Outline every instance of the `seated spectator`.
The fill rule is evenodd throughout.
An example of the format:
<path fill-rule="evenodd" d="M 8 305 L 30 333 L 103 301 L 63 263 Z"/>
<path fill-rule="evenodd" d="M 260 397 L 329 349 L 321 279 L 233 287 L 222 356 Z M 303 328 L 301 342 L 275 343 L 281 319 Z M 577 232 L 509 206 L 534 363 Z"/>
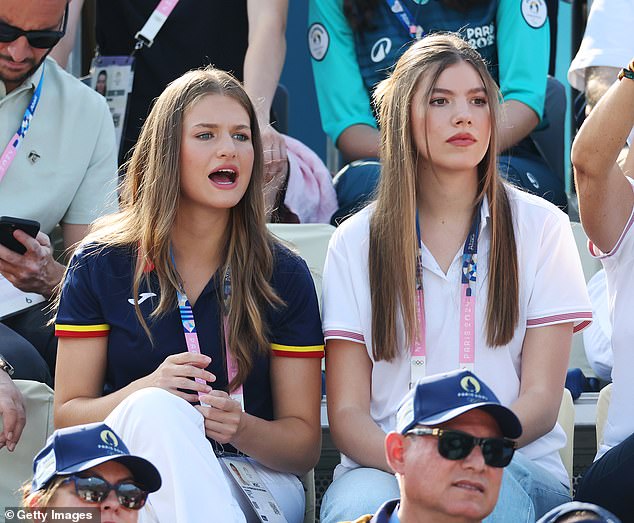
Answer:
<path fill-rule="evenodd" d="M 503 473 L 504 492 L 489 521 L 519 521 L 532 509 L 538 517 L 569 499 L 569 479 L 558 452 L 565 445 L 565 434 L 557 422 L 573 332 L 586 326 L 592 316 L 581 265 L 568 216 L 547 201 L 505 184 L 498 175 L 495 152 L 498 139 L 499 92 L 480 55 L 456 34 L 428 35 L 408 48 L 391 73 L 376 89 L 381 135 L 383 166 L 377 201 L 345 222 L 331 238 L 324 268 L 323 289 L 323 331 L 327 341 L 326 366 L 328 412 L 331 434 L 343 458 L 321 503 L 321 523 L 339 522 L 372 511 L 397 493 L 397 484 L 383 452 L 384 434 L 394 429 L 398 401 L 419 377 L 467 366 L 490 385 L 503 403 L 513 409 L 525 428 L 512 463 Z"/>
<path fill-rule="evenodd" d="M 566 198 L 562 181 L 547 167 L 529 136 L 542 119 L 546 92 L 549 55 L 549 26 L 545 2 L 522 2 L 518 0 L 463 2 L 452 0 L 427 1 L 325 0 L 310 0 L 308 36 L 316 88 L 323 128 L 347 162 L 378 157 L 380 144 L 376 115 L 370 101 L 375 87 L 389 72 L 410 43 L 424 35 L 444 31 L 458 31 L 484 58 L 495 81 L 499 83 L 504 100 L 504 116 L 497 152 L 504 151 L 507 156 L 500 159 L 502 172 L 529 191 L 546 197 L 558 205 L 566 206 Z M 335 180 L 340 208 L 332 220 L 339 221 L 360 208 L 367 201 L 368 189 L 376 186 L 380 168 L 370 162 L 351 166 Z M 526 174 L 525 165 L 530 165 L 531 179 Z M 508 171 L 509 151 L 513 158 Z"/>
<path fill-rule="evenodd" d="M 59 337 L 58 380 L 55 397 L 55 424 L 60 427 L 117 417 L 118 421 L 107 421 L 134 449 L 154 449 L 155 454 L 143 454 L 154 462 L 168 485 L 167 494 L 158 493 L 155 502 L 165 521 L 208 522 L 211 513 L 218 522 L 251 520 L 255 513 L 237 482 L 225 480 L 214 450 L 222 457 L 236 450 L 268 489 L 270 502 L 291 523 L 303 521 L 305 493 L 297 476 L 311 469 L 319 458 L 322 337 L 317 298 L 307 263 L 277 242 L 266 229 L 262 196 L 263 156 L 257 117 L 251 101 L 239 82 L 227 73 L 211 68 L 189 72 L 169 85 L 154 104 L 129 163 L 122 192 L 122 212 L 100 220 L 72 260 L 62 286 L 55 331 Z M 200 463 L 205 463 L 212 477 L 197 477 Z M 140 447 L 126 424 L 141 429 Z"/>
<path fill-rule="evenodd" d="M 607 90 L 613 83 L 621 67 L 630 59 L 634 45 L 634 34 L 631 30 L 634 20 L 634 4 L 629 0 L 592 0 L 584 35 L 579 49 L 569 68 L 568 77 L 570 85 L 579 91 L 584 92 L 586 99 L 586 114 L 588 114 Z"/>
<path fill-rule="evenodd" d="M 634 392 L 632 339 L 634 339 L 634 324 L 631 319 L 631 297 L 634 292 L 634 280 L 629 273 L 634 257 L 634 181 L 625 174 L 633 173 L 634 157 L 631 148 L 623 169 L 616 161 L 628 134 L 634 125 L 634 62 L 630 62 L 607 92 L 588 116 L 573 143 L 572 156 L 582 225 L 590 241 L 590 253 L 601 260 L 606 273 L 609 310 L 612 329 L 611 342 L 613 356 L 612 381 L 612 392 L 602 444 L 592 465 L 585 473 L 577 490 L 576 499 L 595 503 L 609 510 L 623 520 L 631 521 L 634 510 L 634 499 L 631 495 L 634 483 Z"/>
<path fill-rule="evenodd" d="M 152 103 L 169 83 L 191 69 L 212 65 L 235 75 L 244 85 L 256 109 L 264 150 L 265 196 L 274 221 L 327 222 L 337 207 L 331 176 L 319 158 L 306 146 L 279 133 L 271 107 L 285 59 L 286 49 L 285 35 L 288 5 L 288 0 L 206 0 L 202 2 L 174 2 L 175 6 L 150 46 L 145 45 L 135 52 L 135 74 L 120 154 L 121 162 L 125 159 L 136 142 Z M 156 0 L 98 0 L 96 4 L 96 39 L 100 54 L 129 56 L 136 47 L 136 36 L 157 7 Z M 54 51 L 54 57 L 65 64 L 71 48 L 70 42 L 63 42 L 64 46 Z M 78 12 L 84 0 L 72 0 L 71 9 Z"/>
<path fill-rule="evenodd" d="M 389 522 L 394 515 L 400 523 L 437 522 L 477 523 L 491 513 L 497 501 L 503 470 L 511 461 L 517 444 L 512 440 L 521 436 L 522 428 L 517 416 L 509 409 L 501 405 L 498 399 L 488 386 L 469 371 L 457 370 L 446 374 L 429 376 L 419 382 L 405 397 L 397 413 L 396 431 L 389 432 L 385 439 L 385 451 L 387 462 L 394 471 L 399 485 L 400 499 L 389 501 L 382 506 L 373 518 L 369 515 L 358 519 L 356 523 L 371 522 Z"/>
<path fill-rule="evenodd" d="M 161 486 L 161 477 L 155 466 L 146 459 L 131 454 L 123 441 L 107 424 L 96 423 L 57 430 L 49 438 L 46 445 L 35 458 L 33 466 L 34 476 L 31 484 L 23 488 L 23 506 L 32 509 L 84 509 L 99 508 L 101 520 L 116 523 L 136 523 L 141 509 L 145 506 L 149 493 L 156 492 Z"/>
<path fill-rule="evenodd" d="M 608 511 L 594 504 L 577 502 L 569 502 L 558 507 L 552 510 L 539 519 L 538 523 L 621 523 L 621 520 Z"/>
<path fill-rule="evenodd" d="M 56 261 L 50 235 L 57 224 L 61 224 L 64 247 L 69 248 L 83 238 L 94 219 L 117 208 L 116 191 L 116 154 L 112 119 L 103 97 L 63 71 L 48 55 L 64 34 L 67 17 L 67 0 L 3 0 L 0 4 L 0 130 L 3 142 L 0 164 L 0 215 L 39 221 L 40 231 L 34 239 L 19 228 L 12 234 L 25 251 L 22 255 L 0 244 L 0 352 L 6 365 L 0 366 L 0 417 L 4 418 L 9 410 L 22 403 L 19 393 L 5 373 L 9 365 L 14 369 L 13 378 L 38 380 L 52 385 L 52 376 L 55 366 L 56 342 L 52 328 L 46 326 L 49 320 L 50 297 L 63 275 L 65 263 Z M 13 450 L 22 431 L 22 424 L 6 423 L 0 438 L 0 446 Z"/>

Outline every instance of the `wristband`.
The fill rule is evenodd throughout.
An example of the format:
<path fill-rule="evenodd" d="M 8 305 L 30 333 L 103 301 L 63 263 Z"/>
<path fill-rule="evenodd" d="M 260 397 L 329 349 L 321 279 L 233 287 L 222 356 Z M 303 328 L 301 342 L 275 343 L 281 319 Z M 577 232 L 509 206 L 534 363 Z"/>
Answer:
<path fill-rule="evenodd" d="M 14 369 L 12 365 L 0 354 L 0 370 L 4 371 L 11 377 L 14 373 Z"/>
<path fill-rule="evenodd" d="M 634 80 L 634 60 L 631 61 L 627 68 L 622 68 L 618 75 L 618 79 L 621 80 L 624 78 L 627 78 L 631 80 Z"/>

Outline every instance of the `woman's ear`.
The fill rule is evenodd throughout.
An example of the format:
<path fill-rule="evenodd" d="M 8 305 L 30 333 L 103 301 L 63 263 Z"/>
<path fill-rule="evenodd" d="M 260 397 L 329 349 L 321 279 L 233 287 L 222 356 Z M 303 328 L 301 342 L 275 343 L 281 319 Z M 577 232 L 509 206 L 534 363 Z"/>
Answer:
<path fill-rule="evenodd" d="M 401 473 L 404 467 L 406 447 L 406 437 L 397 432 L 391 432 L 387 434 L 385 441 L 385 446 L 386 460 L 395 473 Z"/>

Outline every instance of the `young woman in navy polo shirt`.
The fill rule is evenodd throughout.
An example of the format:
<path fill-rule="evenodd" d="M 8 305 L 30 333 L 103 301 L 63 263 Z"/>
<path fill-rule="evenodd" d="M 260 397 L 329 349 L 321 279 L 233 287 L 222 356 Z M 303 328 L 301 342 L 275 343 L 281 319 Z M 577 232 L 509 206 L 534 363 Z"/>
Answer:
<path fill-rule="evenodd" d="M 130 448 L 152 460 L 167 480 L 153 502 L 162 521 L 187 521 L 236 521 L 251 520 L 255 515 L 230 472 L 215 456 L 236 452 L 243 475 L 256 470 L 255 483 L 263 483 L 288 521 L 302 521 L 304 493 L 296 476 L 314 467 L 320 452 L 320 363 L 323 347 L 317 300 L 307 264 L 273 239 L 266 229 L 262 194 L 263 158 L 258 125 L 252 104 L 236 79 L 221 71 L 209 69 L 190 72 L 172 83 L 155 102 L 130 161 L 121 194 L 121 212 L 99 221 L 73 258 L 62 286 L 55 328 L 59 339 L 55 418 L 58 427 L 106 419 L 128 441 Z"/>
<path fill-rule="evenodd" d="M 343 454 L 332 484 L 321 502 L 321 523 L 349 520 L 375 510 L 387 499 L 398 497 L 398 487 L 383 452 L 384 433 L 394 430 L 397 405 L 412 383 L 424 376 L 463 367 L 472 369 L 490 385 L 503 404 L 511 407 L 524 426 L 519 451 L 506 469 L 498 504 L 487 521 L 529 521 L 569 498 L 568 476 L 557 451 L 565 444 L 565 433 L 556 423 L 574 327 L 582 327 L 591 316 L 583 274 L 567 216 L 550 203 L 504 184 L 497 171 L 499 92 L 480 55 L 456 35 L 434 35 L 414 43 L 400 58 L 389 78 L 379 84 L 375 93 L 380 123 L 382 174 L 376 202 L 346 221 L 332 236 L 324 270 L 323 303 L 328 409 L 331 435 Z M 450 495 L 461 499 L 478 498 L 478 485 L 471 489 L 456 487 Z"/>

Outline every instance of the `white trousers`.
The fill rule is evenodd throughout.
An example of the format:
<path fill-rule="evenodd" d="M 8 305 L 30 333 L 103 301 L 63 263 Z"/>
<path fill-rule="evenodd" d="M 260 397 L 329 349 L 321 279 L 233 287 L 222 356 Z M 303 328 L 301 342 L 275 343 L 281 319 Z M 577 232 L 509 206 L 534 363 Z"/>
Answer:
<path fill-rule="evenodd" d="M 132 454 L 140 455 L 153 463 L 161 473 L 162 487 L 149 497 L 149 502 L 160 523 L 207 523 L 211 522 L 232 523 L 258 521 L 244 494 L 225 474 L 204 433 L 204 418 L 194 407 L 184 400 L 162 389 L 156 388 L 146 388 L 132 394 L 113 410 L 105 421 L 123 440 Z M 305 496 L 300 482 L 295 476 L 271 470 L 251 460 L 266 486 L 276 500 L 289 523 L 302 522 Z M 152 520 L 147 514 L 141 514 L 141 521 Z"/>

